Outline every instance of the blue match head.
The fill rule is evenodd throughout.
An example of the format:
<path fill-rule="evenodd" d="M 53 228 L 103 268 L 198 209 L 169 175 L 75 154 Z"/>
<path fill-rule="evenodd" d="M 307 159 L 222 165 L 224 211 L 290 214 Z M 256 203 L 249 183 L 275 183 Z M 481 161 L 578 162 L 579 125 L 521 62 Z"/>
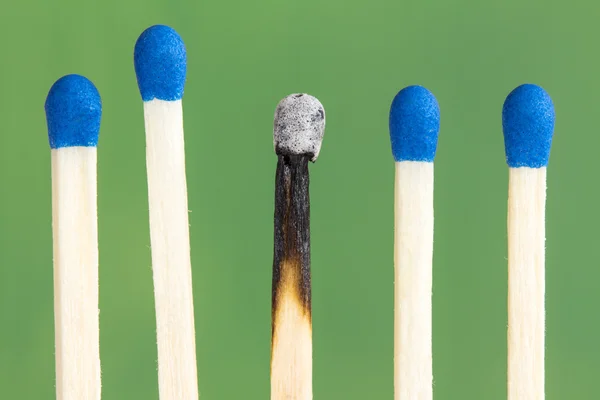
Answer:
<path fill-rule="evenodd" d="M 55 82 L 51 88 L 46 98 L 45 107 L 50 147 L 53 149 L 78 146 L 91 147 L 97 147 L 102 109 L 101 98 L 94 84 L 85 77 L 73 74 L 64 76 Z"/>
<path fill-rule="evenodd" d="M 416 161 L 433 162 L 436 153 L 440 121 L 439 107 L 436 99 L 430 91 L 421 86 L 410 86 L 401 90 L 394 99 L 391 106 L 389 124 L 392 151 L 395 161 Z"/>
<path fill-rule="evenodd" d="M 507 165 L 512 168 L 523 167 L 538 168 L 547 166 L 549 157 L 553 134 L 555 117 L 554 107 L 551 98 L 541 87 L 531 84 L 524 84 L 513 90 L 505 100 L 502 113 L 502 119 Z"/>
<path fill-rule="evenodd" d="M 179 100 L 183 96 L 186 77 L 186 48 L 179 34 L 170 27 L 162 25 L 155 25 L 145 30 L 138 39 L 135 45 L 134 56 L 134 64 L 139 88 L 143 101 L 149 101 L 155 99 L 170 101 Z"/>

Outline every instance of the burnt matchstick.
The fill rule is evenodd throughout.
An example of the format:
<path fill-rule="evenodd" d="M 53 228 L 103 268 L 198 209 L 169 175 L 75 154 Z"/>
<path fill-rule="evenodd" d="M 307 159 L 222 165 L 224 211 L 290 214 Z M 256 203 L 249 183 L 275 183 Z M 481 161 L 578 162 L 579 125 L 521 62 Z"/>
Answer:
<path fill-rule="evenodd" d="M 275 187 L 274 250 L 272 294 L 271 396 L 271 400 L 312 400 L 312 328 L 311 305 L 310 240 L 310 214 L 308 161 L 317 161 L 325 128 L 325 115 L 323 107 L 317 99 L 307 94 L 292 94 L 281 101 L 276 109 L 274 121 L 274 147 L 278 158 Z"/>

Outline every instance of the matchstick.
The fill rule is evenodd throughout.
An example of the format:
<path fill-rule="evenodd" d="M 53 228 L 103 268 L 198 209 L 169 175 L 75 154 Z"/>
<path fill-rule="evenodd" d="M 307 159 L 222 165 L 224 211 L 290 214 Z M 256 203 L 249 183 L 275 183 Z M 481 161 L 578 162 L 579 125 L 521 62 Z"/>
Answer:
<path fill-rule="evenodd" d="M 317 99 L 307 94 L 293 94 L 281 100 L 276 109 L 274 123 L 274 147 L 278 158 L 275 187 L 274 250 L 272 294 L 271 396 L 271 400 L 312 400 L 312 333 L 311 300 L 309 192 L 309 182 L 308 161 L 317 161 L 325 129 L 325 115 L 323 107 Z"/>
<path fill-rule="evenodd" d="M 517 87 L 509 94 L 503 106 L 502 119 L 507 163 L 509 167 L 508 226 L 508 400 L 541 400 L 545 398 L 544 389 L 545 275 L 545 221 L 546 173 L 554 127 L 554 108 L 550 96 L 539 86 L 528 84 Z"/>
<path fill-rule="evenodd" d="M 45 105 L 51 154 L 54 279 L 56 394 L 58 400 L 98 400 L 101 396 L 101 377 L 99 347 L 98 270 L 97 197 L 97 145 L 101 116 L 101 99 L 95 86 L 85 77 L 77 75 L 67 75 L 56 81 L 49 91 Z"/>
<path fill-rule="evenodd" d="M 395 233 L 394 246 L 395 284 L 394 365 L 394 391 L 396 400 L 432 400 L 432 272 L 434 212 L 433 205 L 434 158 L 436 153 L 439 128 L 439 106 L 433 94 L 421 86 L 409 86 L 400 91 L 392 101 L 389 124 L 392 152 L 396 162 L 395 177 Z"/>
<path fill-rule="evenodd" d="M 170 27 L 157 25 L 149 28 L 142 33 L 135 46 L 134 61 L 138 84 L 143 102 L 146 138 L 146 155 L 152 264 L 153 270 L 157 332 L 159 389 L 160 400 L 197 400 L 198 396 L 194 317 L 185 164 L 182 102 L 186 73 L 186 49 L 180 36 Z"/>

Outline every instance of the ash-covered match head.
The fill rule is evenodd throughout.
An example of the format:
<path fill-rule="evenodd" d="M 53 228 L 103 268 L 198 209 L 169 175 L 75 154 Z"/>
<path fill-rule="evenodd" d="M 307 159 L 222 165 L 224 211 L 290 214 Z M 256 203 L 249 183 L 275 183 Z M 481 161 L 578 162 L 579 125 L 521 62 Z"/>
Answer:
<path fill-rule="evenodd" d="M 548 163 L 554 128 L 555 115 L 553 103 L 549 95 L 539 86 L 532 84 L 524 84 L 513 90 L 507 97 L 504 103 L 502 113 L 502 123 L 504 135 L 506 158 L 508 166 L 512 168 L 524 167 L 535 168 L 545 167 Z"/>
<path fill-rule="evenodd" d="M 85 77 L 73 74 L 64 76 L 55 82 L 48 93 L 45 104 L 46 117 L 47 121 L 49 142 L 52 149 L 81 146 L 86 147 L 97 147 L 102 109 L 101 98 L 94 84 Z"/>
<path fill-rule="evenodd" d="M 155 99 L 169 101 L 179 100 L 183 97 L 187 66 L 186 55 L 186 48 L 181 38 L 175 30 L 167 26 L 161 25 L 155 25 L 145 30 L 140 36 L 135 44 L 134 57 L 134 64 L 139 88 L 143 101 L 149 101 Z"/>
<path fill-rule="evenodd" d="M 307 94 L 292 94 L 281 100 L 275 111 L 273 136 L 275 152 L 279 155 L 310 155 L 312 162 L 316 161 L 319 154 L 324 133 L 325 125 L 325 113 L 322 104 L 314 97 Z"/>
<path fill-rule="evenodd" d="M 390 109 L 389 126 L 392 151 L 395 161 L 412 161 L 433 162 L 436 153 L 440 123 L 440 112 L 436 97 L 428 90 L 421 86 L 410 86 L 403 89 L 395 96 Z"/>

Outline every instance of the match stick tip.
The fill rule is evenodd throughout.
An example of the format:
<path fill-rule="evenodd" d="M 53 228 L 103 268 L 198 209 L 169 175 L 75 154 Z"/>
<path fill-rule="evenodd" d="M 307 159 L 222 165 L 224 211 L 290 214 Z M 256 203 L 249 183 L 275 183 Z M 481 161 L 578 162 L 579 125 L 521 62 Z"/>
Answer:
<path fill-rule="evenodd" d="M 311 161 L 315 162 L 320 152 L 325 126 L 325 111 L 318 99 L 307 94 L 291 94 L 280 101 L 275 111 L 273 135 L 275 152 L 279 155 L 299 155 L 303 154 L 311 156 Z"/>
<path fill-rule="evenodd" d="M 143 101 L 149 101 L 155 99 L 169 101 L 179 100 L 183 97 L 187 66 L 186 49 L 183 41 L 175 30 L 165 25 L 156 25 L 146 29 L 137 40 L 134 51 L 134 64 L 138 85 Z"/>
<path fill-rule="evenodd" d="M 93 147 L 97 146 L 102 109 L 101 99 L 97 89 L 91 81 L 80 75 L 73 74 L 61 77 L 52 86 L 46 98 L 45 107 L 50 147 L 54 149 L 65 147 L 74 147 L 78 146 Z"/>
<path fill-rule="evenodd" d="M 395 96 L 390 109 L 389 126 L 392 151 L 395 161 L 414 161 L 433 162 L 436 153 L 440 123 L 440 113 L 438 103 L 434 95 L 424 87 L 415 85 L 404 88 Z"/>
<path fill-rule="evenodd" d="M 554 106 L 551 98 L 545 90 L 539 86 L 532 84 L 523 84 L 514 89 L 507 97 L 504 103 L 502 113 L 502 121 L 507 165 L 512 168 L 524 167 L 535 168 L 545 167 L 548 163 L 554 128 L 555 118 Z"/>

